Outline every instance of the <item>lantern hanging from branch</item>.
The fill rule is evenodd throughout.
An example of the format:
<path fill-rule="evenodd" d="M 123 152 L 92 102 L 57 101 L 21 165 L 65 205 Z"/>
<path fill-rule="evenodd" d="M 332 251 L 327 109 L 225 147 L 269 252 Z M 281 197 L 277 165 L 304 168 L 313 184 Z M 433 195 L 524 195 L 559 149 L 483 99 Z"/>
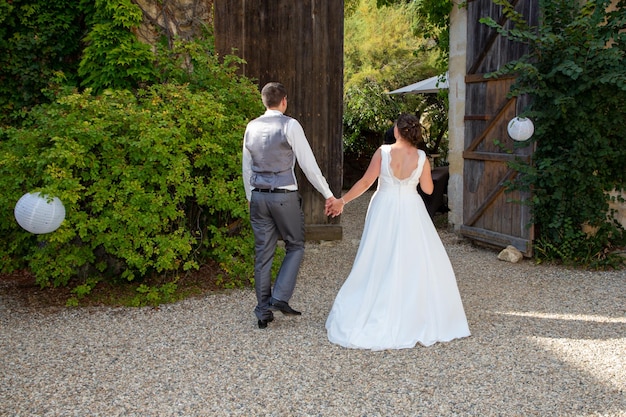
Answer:
<path fill-rule="evenodd" d="M 513 140 L 518 141 L 525 141 L 529 139 L 533 136 L 534 130 L 534 125 L 531 119 L 527 118 L 519 117 L 515 117 L 508 123 L 507 130 L 509 135 Z"/>
<path fill-rule="evenodd" d="M 50 233 L 59 228 L 65 217 L 65 208 L 61 201 L 56 197 L 50 200 L 45 196 L 41 196 L 39 192 L 33 193 L 25 193 L 18 201 L 14 210 L 14 214 L 17 221 L 20 226 L 29 232 L 35 234 L 43 234 Z"/>

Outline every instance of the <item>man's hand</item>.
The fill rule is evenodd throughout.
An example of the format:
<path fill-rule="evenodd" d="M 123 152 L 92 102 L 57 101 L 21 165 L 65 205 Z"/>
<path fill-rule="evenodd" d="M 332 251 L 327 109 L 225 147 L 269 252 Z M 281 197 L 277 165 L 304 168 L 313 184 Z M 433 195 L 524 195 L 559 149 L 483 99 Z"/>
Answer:
<path fill-rule="evenodd" d="M 325 204 L 325 214 L 326 216 L 330 216 L 332 213 L 330 210 L 332 206 L 333 202 L 337 201 L 337 199 L 333 196 L 326 199 Z"/>

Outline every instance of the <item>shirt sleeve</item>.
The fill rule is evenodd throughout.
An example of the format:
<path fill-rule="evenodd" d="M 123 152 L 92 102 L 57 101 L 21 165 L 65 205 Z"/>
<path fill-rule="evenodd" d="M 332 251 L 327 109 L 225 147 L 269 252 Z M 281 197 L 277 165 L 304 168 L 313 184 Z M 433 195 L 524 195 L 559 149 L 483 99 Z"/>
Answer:
<path fill-rule="evenodd" d="M 322 174 L 302 127 L 296 119 L 292 119 L 287 128 L 287 139 L 293 150 L 300 167 L 309 181 L 316 189 L 321 194 L 327 199 L 334 196 L 325 178 Z"/>
<path fill-rule="evenodd" d="M 250 201 L 252 189 L 250 183 L 252 172 L 252 167 L 251 169 L 252 161 L 251 155 L 245 144 L 245 137 L 247 134 L 247 129 L 244 135 L 243 145 L 242 162 L 242 176 L 244 188 L 247 200 Z"/>

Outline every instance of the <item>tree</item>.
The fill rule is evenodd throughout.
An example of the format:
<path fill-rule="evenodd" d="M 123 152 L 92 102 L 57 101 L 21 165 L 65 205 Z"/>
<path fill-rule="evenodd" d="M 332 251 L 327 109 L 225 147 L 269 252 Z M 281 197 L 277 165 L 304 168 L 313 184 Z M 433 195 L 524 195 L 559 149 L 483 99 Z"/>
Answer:
<path fill-rule="evenodd" d="M 421 114 L 429 110 L 434 116 L 434 109 L 447 108 L 445 98 L 434 96 L 426 97 L 422 95 L 391 96 L 385 93 L 400 86 L 439 74 L 436 64 L 438 57 L 438 52 L 424 50 L 425 40 L 415 36 L 412 30 L 413 16 L 409 5 L 399 4 L 377 7 L 375 0 L 347 1 L 346 4 L 351 9 L 345 21 L 344 72 L 344 150 L 348 159 L 364 157 L 367 161 L 375 149 L 381 142 L 384 133 L 401 112 Z"/>
<path fill-rule="evenodd" d="M 441 72 L 447 70 L 449 54 L 449 28 L 450 14 L 454 5 L 453 0 L 377 0 L 378 7 L 396 4 L 408 4 L 411 11 L 415 17 L 413 27 L 414 36 L 429 40 L 422 48 L 426 50 L 433 50 L 438 52 L 438 68 Z"/>

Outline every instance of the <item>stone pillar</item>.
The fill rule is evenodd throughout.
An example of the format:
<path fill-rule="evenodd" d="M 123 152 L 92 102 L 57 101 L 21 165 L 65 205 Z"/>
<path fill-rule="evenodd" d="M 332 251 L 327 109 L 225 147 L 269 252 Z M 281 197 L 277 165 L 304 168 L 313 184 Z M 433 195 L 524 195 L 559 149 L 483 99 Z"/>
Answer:
<path fill-rule="evenodd" d="M 466 58 L 467 16 L 465 7 L 459 5 L 466 2 L 459 0 L 454 0 L 454 4 L 450 19 L 450 46 L 449 69 L 449 149 L 448 160 L 450 165 L 449 170 L 450 176 L 448 186 L 448 206 L 450 210 L 448 214 L 448 223 L 458 232 L 463 222 L 463 168 L 464 162 L 463 157 L 464 145 L 465 88 Z"/>

